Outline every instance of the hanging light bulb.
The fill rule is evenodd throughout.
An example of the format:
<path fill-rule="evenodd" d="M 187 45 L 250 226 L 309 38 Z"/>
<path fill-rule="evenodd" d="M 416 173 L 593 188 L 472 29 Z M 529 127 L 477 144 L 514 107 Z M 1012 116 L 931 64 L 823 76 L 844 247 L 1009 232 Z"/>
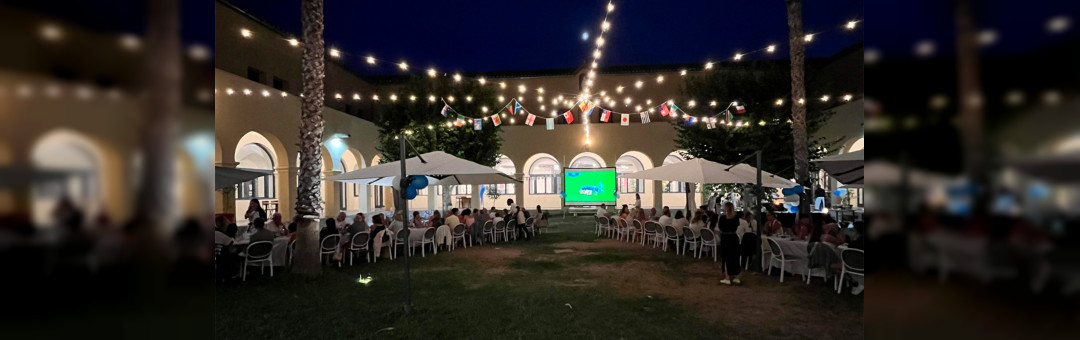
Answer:
<path fill-rule="evenodd" d="M 436 69 L 433 68 L 429 68 L 427 72 L 428 76 L 433 78 L 437 76 L 437 72 Z"/>
<path fill-rule="evenodd" d="M 367 56 L 366 58 L 366 62 L 369 64 L 373 65 L 376 63 L 376 59 L 372 56 Z"/>
<path fill-rule="evenodd" d="M 661 75 L 659 75 L 658 77 L 657 75 L 656 81 L 657 79 L 657 83 L 662 83 L 664 79 L 665 78 Z"/>
<path fill-rule="evenodd" d="M 717 102 L 715 101 L 711 101 L 710 103 L 710 107 L 715 107 L 717 106 Z"/>
<path fill-rule="evenodd" d="M 766 48 L 766 52 L 771 53 L 775 52 L 776 46 L 777 45 L 770 45 Z"/>
<path fill-rule="evenodd" d="M 607 10 L 608 12 L 612 12 L 614 10 L 615 6 L 614 7 L 613 3 L 609 2 L 608 7 L 607 5 Z"/>
<path fill-rule="evenodd" d="M 506 84 L 505 82 L 501 82 L 499 83 L 500 87 L 500 88 L 504 89 L 506 88 Z"/>
<path fill-rule="evenodd" d="M 806 34 L 803 41 L 810 42 L 813 40 L 814 34 Z"/>
<path fill-rule="evenodd" d="M 332 48 L 329 51 L 330 56 L 334 58 L 340 58 L 340 51 L 336 49 Z"/>
<path fill-rule="evenodd" d="M 644 83 L 644 82 L 639 80 L 635 83 L 635 87 L 639 89 L 643 87 Z"/>
<path fill-rule="evenodd" d="M 713 67 L 713 62 L 709 62 L 705 63 L 705 68 L 707 70 L 711 70 Z"/>
<path fill-rule="evenodd" d="M 486 79 L 482 77 L 478 79 L 478 80 L 480 84 L 481 85 L 485 85 L 486 83 Z"/>
<path fill-rule="evenodd" d="M 855 28 L 857 23 L 857 21 L 856 21 L 852 20 L 854 21 L 850 21 L 846 24 L 846 28 L 849 30 L 851 30 Z"/>
<path fill-rule="evenodd" d="M 288 41 L 291 46 L 295 47 L 299 46 L 299 40 L 295 38 L 292 38 L 288 40 Z"/>
<path fill-rule="evenodd" d="M 604 20 L 601 26 L 603 31 L 608 31 L 610 27 L 610 23 L 608 21 Z"/>
<path fill-rule="evenodd" d="M 777 99 L 775 105 L 778 106 L 782 106 L 784 101 L 782 100 L 784 99 Z"/>
<path fill-rule="evenodd" d="M 435 102 L 436 98 L 434 95 L 429 95 L 428 100 L 431 102 Z"/>
<path fill-rule="evenodd" d="M 683 76 L 687 75 L 687 71 L 688 72 L 686 69 L 682 69 L 680 72 L 680 75 Z"/>
<path fill-rule="evenodd" d="M 403 61 L 399 63 L 398 66 L 401 70 L 406 71 L 408 70 L 408 66 L 406 62 L 404 61 Z"/>
<path fill-rule="evenodd" d="M 736 53 L 734 57 L 734 60 L 737 61 L 741 60 L 741 59 L 743 55 L 744 54 Z"/>
<path fill-rule="evenodd" d="M 471 102 L 473 98 L 471 97 L 473 96 L 467 96 L 466 99 L 467 102 Z"/>
<path fill-rule="evenodd" d="M 460 82 L 462 78 L 460 74 L 454 74 L 454 76 L 453 77 L 455 82 Z"/>

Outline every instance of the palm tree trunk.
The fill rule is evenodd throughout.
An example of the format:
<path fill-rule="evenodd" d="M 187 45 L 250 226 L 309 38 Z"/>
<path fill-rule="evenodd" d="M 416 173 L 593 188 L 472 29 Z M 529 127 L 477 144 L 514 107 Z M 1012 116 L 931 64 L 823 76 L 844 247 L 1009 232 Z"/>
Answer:
<path fill-rule="evenodd" d="M 983 141 L 983 126 L 984 122 L 979 71 L 979 47 L 977 41 L 976 25 L 969 0 L 955 0 L 955 14 L 957 41 L 957 48 L 958 92 L 960 94 L 958 102 L 959 110 L 958 128 L 963 145 L 964 157 L 964 171 L 972 182 L 981 186 L 986 184 L 987 180 L 985 161 L 986 157 Z M 982 212 L 988 204 L 988 195 L 976 194 L 973 206 L 976 210 Z M 980 192 L 989 192 L 984 190 Z"/>
<path fill-rule="evenodd" d="M 809 153 L 806 126 L 806 106 L 797 102 L 801 99 L 805 101 L 804 72 L 805 46 L 801 14 L 801 0 L 786 0 L 789 31 L 789 47 L 791 64 L 792 116 L 792 128 L 794 156 L 794 169 L 797 181 L 801 185 L 808 186 L 810 181 L 809 174 Z M 802 199 L 800 204 L 799 211 L 809 212 L 810 203 L 808 199 Z"/>
<path fill-rule="evenodd" d="M 297 214 L 302 217 L 294 258 L 294 269 L 297 273 L 317 276 L 320 272 L 318 229 L 321 206 L 320 187 L 321 156 L 320 147 L 324 126 L 323 114 L 325 65 L 323 30 L 323 0 L 302 0 L 302 25 L 304 44 L 302 73 L 303 93 L 301 100 L 300 163 L 296 208 Z"/>

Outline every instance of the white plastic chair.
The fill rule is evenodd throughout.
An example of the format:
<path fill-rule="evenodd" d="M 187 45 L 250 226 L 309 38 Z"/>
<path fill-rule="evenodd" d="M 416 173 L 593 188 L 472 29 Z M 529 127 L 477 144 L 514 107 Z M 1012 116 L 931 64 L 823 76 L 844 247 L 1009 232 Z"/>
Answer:
<path fill-rule="evenodd" d="M 537 235 L 537 230 L 535 227 L 535 218 L 531 217 L 530 217 L 528 218 L 527 218 L 525 223 L 526 229 L 529 232 L 533 235 Z"/>
<path fill-rule="evenodd" d="M 610 238 L 614 238 L 617 234 L 618 236 L 619 221 L 620 220 L 613 216 L 608 218 L 609 223 L 608 224 L 608 235 L 606 235 Z"/>
<path fill-rule="evenodd" d="M 700 251 L 700 243 L 697 236 L 693 232 L 693 230 L 687 227 L 683 227 L 682 233 L 683 235 L 683 246 L 682 255 L 685 255 L 686 250 L 688 249 L 690 245 L 694 245 L 696 251 Z M 701 230 L 705 230 L 704 228 Z"/>
<path fill-rule="evenodd" d="M 450 249 L 451 251 L 455 249 L 459 238 L 463 246 L 467 248 L 468 246 L 466 239 L 465 225 L 460 223 L 453 228 L 451 236 L 452 236 L 452 241 L 450 245 Z"/>
<path fill-rule="evenodd" d="M 436 228 L 427 228 L 424 233 L 422 239 L 418 241 L 411 241 L 409 248 L 410 254 L 414 254 L 413 249 L 415 246 L 419 245 L 421 249 L 422 257 L 426 257 L 425 245 L 429 244 L 433 247 L 433 254 L 437 254 L 437 247 L 435 242 L 435 238 Z"/>
<path fill-rule="evenodd" d="M 851 248 L 846 248 L 841 251 L 842 271 L 836 283 L 836 288 L 838 295 L 843 287 L 845 275 L 850 275 L 864 277 L 864 251 L 859 249 Z"/>
<path fill-rule="evenodd" d="M 409 237 L 407 234 L 407 228 L 406 228 L 395 234 L 394 233 L 393 242 L 393 248 L 392 246 L 393 255 L 390 259 L 394 259 L 400 256 L 398 252 L 398 246 L 401 246 L 407 250 L 409 246 L 408 241 Z"/>
<path fill-rule="evenodd" d="M 629 234 L 628 242 L 634 242 L 634 239 L 640 235 L 642 239 L 642 244 L 644 244 L 644 230 L 643 226 L 641 222 L 637 220 L 632 220 L 633 231 L 632 229 Z"/>
<path fill-rule="evenodd" d="M 663 250 L 664 248 L 665 253 L 667 249 L 667 245 L 669 241 L 674 241 L 676 254 L 678 254 L 681 248 L 681 238 L 677 230 L 672 226 L 665 226 L 664 229 L 665 237 Z"/>
<path fill-rule="evenodd" d="M 352 266 L 356 253 L 363 251 L 366 256 L 366 260 L 371 263 L 371 254 L 369 248 L 368 242 L 370 238 L 370 233 L 364 232 L 360 232 L 353 235 L 351 239 L 351 244 L 349 250 L 349 254 L 350 266 Z"/>
<path fill-rule="evenodd" d="M 260 241 L 258 242 L 252 242 L 246 247 L 243 255 L 245 259 L 243 268 L 242 281 L 246 281 L 247 268 L 249 264 L 260 264 L 260 274 L 264 273 L 265 264 L 270 263 L 270 276 L 273 277 L 273 263 L 271 254 L 273 247 L 273 242 L 269 241 Z"/>
<path fill-rule="evenodd" d="M 642 239 L 642 245 L 646 245 L 651 242 L 654 249 L 657 247 L 657 236 L 662 230 L 662 226 L 656 222 L 650 221 L 645 223 Z"/>
<path fill-rule="evenodd" d="M 493 230 L 493 243 L 497 243 L 497 241 L 500 235 L 504 238 L 504 241 L 509 241 L 505 239 L 506 235 L 506 220 L 503 220 L 496 223 Z"/>
<path fill-rule="evenodd" d="M 815 242 L 809 253 L 806 260 L 806 272 L 805 278 L 806 284 L 809 285 L 811 279 L 814 275 L 813 269 L 816 269 L 810 267 L 811 263 L 811 260 L 816 252 L 823 251 L 831 251 L 828 246 L 824 245 L 820 242 Z M 827 266 L 823 268 L 818 268 L 822 278 L 824 283 L 828 281 L 828 275 L 831 271 L 830 267 Z M 823 249 L 825 250 L 818 250 Z"/>
<path fill-rule="evenodd" d="M 320 242 L 320 249 L 321 247 L 320 255 L 322 259 L 328 259 L 332 262 L 332 258 L 340 243 L 341 236 L 338 234 L 333 235 L 329 235 L 323 238 Z M 339 261 L 339 268 L 342 261 Z"/>
<path fill-rule="evenodd" d="M 489 237 L 492 243 L 494 243 L 496 236 L 494 229 L 494 222 L 489 220 L 485 222 L 482 228 L 482 237 Z"/>
<path fill-rule="evenodd" d="M 293 258 L 295 253 L 295 248 L 296 242 L 295 238 L 288 243 L 287 251 L 288 253 L 288 264 L 291 266 L 293 262 Z"/>
<path fill-rule="evenodd" d="M 598 216 L 597 218 L 596 216 L 596 232 L 598 237 L 602 234 L 608 231 L 610 224 L 609 225 L 609 220 L 605 217 Z"/>
<path fill-rule="evenodd" d="M 770 260 L 769 267 L 767 274 L 771 276 L 772 265 L 774 261 L 779 261 L 781 265 L 780 270 L 780 282 L 782 283 L 784 278 L 784 274 L 786 263 L 791 262 L 797 261 L 797 259 L 786 259 L 783 253 L 782 249 L 776 241 L 770 238 L 768 240 L 772 253 Z"/>
<path fill-rule="evenodd" d="M 391 236 L 391 232 L 388 230 L 384 230 L 382 235 L 382 239 L 381 244 L 379 248 L 374 250 L 376 252 L 373 257 L 373 262 L 377 262 L 378 255 L 381 255 L 382 249 L 386 249 L 390 256 L 391 261 L 394 257 L 394 241 Z"/>
<path fill-rule="evenodd" d="M 714 263 L 717 262 L 718 246 L 718 239 L 716 234 L 711 230 L 706 228 L 700 229 L 700 244 L 698 254 L 698 258 L 701 259 L 701 254 L 706 248 L 710 248 L 710 252 L 714 255 Z"/>

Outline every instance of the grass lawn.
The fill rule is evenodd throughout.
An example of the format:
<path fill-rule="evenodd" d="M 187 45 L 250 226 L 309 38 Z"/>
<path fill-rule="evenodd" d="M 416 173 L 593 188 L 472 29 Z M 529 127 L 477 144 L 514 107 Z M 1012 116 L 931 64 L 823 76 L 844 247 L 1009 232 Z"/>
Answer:
<path fill-rule="evenodd" d="M 249 274 L 247 283 L 218 285 L 216 296 L 216 336 L 224 339 L 305 338 L 309 339 L 360 338 L 459 338 L 482 339 L 505 338 L 645 339 L 650 338 L 862 338 L 862 296 L 838 295 L 819 278 L 808 286 L 796 277 L 779 284 L 775 271 L 773 278 L 757 272 L 744 273 L 742 286 L 720 286 L 720 268 L 710 260 L 697 260 L 648 247 L 595 237 L 591 217 L 555 217 L 546 233 L 528 242 L 522 240 L 444 252 L 412 260 L 413 315 L 403 314 L 404 284 L 403 259 L 336 268 L 326 265 L 321 276 L 313 279 L 282 273 L 272 278 Z M 361 275 L 374 278 L 366 285 L 356 282 Z"/>

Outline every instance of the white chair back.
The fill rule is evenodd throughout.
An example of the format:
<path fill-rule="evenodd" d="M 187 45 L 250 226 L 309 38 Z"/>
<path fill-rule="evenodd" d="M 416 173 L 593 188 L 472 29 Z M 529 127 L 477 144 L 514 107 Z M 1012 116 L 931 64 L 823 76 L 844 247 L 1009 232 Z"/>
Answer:
<path fill-rule="evenodd" d="M 323 238 L 320 243 L 322 250 L 327 251 L 331 251 L 335 249 L 340 242 L 341 235 L 337 234 L 329 235 Z"/>
<path fill-rule="evenodd" d="M 260 241 L 258 242 L 253 242 L 248 245 L 245 250 L 246 257 L 251 260 L 255 260 L 264 259 L 269 257 L 272 251 L 273 247 L 273 242 L 269 241 Z"/>

